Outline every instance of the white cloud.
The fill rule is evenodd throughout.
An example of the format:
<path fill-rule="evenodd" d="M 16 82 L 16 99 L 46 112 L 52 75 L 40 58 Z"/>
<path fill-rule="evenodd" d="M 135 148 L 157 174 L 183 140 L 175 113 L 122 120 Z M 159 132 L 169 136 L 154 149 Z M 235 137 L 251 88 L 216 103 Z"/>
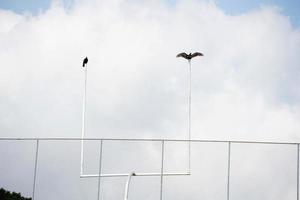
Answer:
<path fill-rule="evenodd" d="M 276 8 L 264 7 L 252 12 L 234 16 L 227 15 L 214 4 L 203 1 L 180 1 L 171 6 L 166 3 L 157 1 L 77 1 L 70 10 L 65 11 L 61 4 L 55 2 L 50 9 L 36 16 L 24 16 L 0 10 L 0 58 L 2 65 L 0 76 L 0 137 L 31 137 L 80 137 L 83 79 L 82 60 L 85 56 L 89 56 L 88 73 L 87 137 L 116 137 L 185 138 L 186 120 L 186 83 L 187 64 L 184 60 L 176 59 L 175 55 L 182 51 L 202 51 L 205 57 L 193 59 L 193 109 L 192 138 L 199 139 L 299 141 L 299 106 L 300 94 L 298 89 L 300 61 L 298 55 L 300 51 L 300 31 L 292 27 L 288 18 L 282 15 Z M 150 147 L 145 152 L 157 151 Z M 77 160 L 77 155 L 72 155 L 73 161 Z M 212 154 L 218 154 L 217 150 Z"/>

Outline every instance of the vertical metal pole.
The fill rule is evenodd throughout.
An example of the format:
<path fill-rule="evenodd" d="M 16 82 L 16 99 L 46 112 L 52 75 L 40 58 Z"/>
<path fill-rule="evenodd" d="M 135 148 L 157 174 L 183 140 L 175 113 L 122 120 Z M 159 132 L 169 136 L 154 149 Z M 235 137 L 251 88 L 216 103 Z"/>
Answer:
<path fill-rule="evenodd" d="M 299 144 L 297 144 L 297 200 L 299 200 Z"/>
<path fill-rule="evenodd" d="M 161 177 L 160 184 L 160 200 L 162 200 L 163 188 L 163 181 L 164 165 L 164 140 L 162 141 L 161 152 L 162 150 L 161 154 L 162 152 L 161 157 L 161 170 L 160 179 Z"/>
<path fill-rule="evenodd" d="M 125 191 L 124 200 L 128 200 L 129 187 L 131 179 L 131 177 L 135 175 L 134 171 L 133 173 L 132 171 L 128 176 L 127 183 L 126 181 Z"/>
<path fill-rule="evenodd" d="M 99 171 L 98 176 L 99 174 L 98 181 L 98 187 L 97 200 L 101 199 L 100 198 L 100 187 L 101 179 L 102 163 L 102 154 L 103 140 L 100 140 L 100 146 L 99 161 Z"/>
<path fill-rule="evenodd" d="M 81 139 L 82 137 L 81 144 L 81 161 L 80 174 L 83 174 L 84 166 L 84 158 L 83 160 L 84 154 L 84 140 L 83 140 L 85 133 L 85 121 L 86 105 L 86 94 L 87 78 L 87 64 L 84 68 L 85 73 L 84 78 L 85 78 L 84 85 L 83 103 L 82 112 L 82 124 Z"/>
<path fill-rule="evenodd" d="M 191 137 L 191 96 L 192 98 L 191 91 L 191 70 L 192 72 L 191 64 L 191 60 L 188 60 L 189 64 L 188 75 L 188 120 L 187 124 L 188 140 L 189 140 L 188 145 L 188 174 L 190 174 L 191 170 L 191 141 L 190 143 Z"/>
<path fill-rule="evenodd" d="M 227 181 L 227 200 L 229 200 L 230 196 L 230 176 L 231 160 L 231 142 L 228 142 L 228 166 Z"/>
<path fill-rule="evenodd" d="M 35 164 L 34 173 L 33 188 L 32 196 L 32 200 L 35 200 L 35 191 L 36 185 L 37 169 L 38 160 L 39 144 L 39 139 L 37 139 L 36 141 L 36 145 L 35 160 Z"/>

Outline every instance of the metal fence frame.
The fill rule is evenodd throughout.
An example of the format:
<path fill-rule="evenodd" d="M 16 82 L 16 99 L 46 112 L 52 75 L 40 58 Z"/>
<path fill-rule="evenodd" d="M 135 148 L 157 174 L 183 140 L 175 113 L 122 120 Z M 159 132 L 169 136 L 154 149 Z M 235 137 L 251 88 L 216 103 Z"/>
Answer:
<path fill-rule="evenodd" d="M 100 141 L 99 169 L 99 173 L 94 175 L 90 175 L 80 176 L 83 178 L 98 177 L 98 188 L 97 199 L 99 200 L 100 196 L 100 185 L 101 177 L 125 177 L 132 176 L 132 172 L 125 174 L 101 174 L 102 164 L 102 149 L 104 141 L 125 141 L 148 142 L 161 142 L 161 166 L 160 173 L 142 173 L 134 172 L 134 176 L 160 176 L 160 200 L 164 199 L 163 198 L 163 176 L 169 176 L 190 175 L 190 173 L 164 173 L 164 158 L 165 142 L 180 142 L 203 143 L 223 143 L 228 144 L 227 157 L 227 200 L 230 200 L 230 183 L 231 161 L 231 148 L 232 144 L 253 144 L 276 145 L 292 145 L 296 147 L 297 154 L 297 168 L 296 199 L 299 200 L 299 153 L 300 143 L 292 142 L 283 142 L 261 141 L 243 141 L 233 140 L 229 141 L 223 140 L 193 140 L 171 139 L 148 139 L 144 138 L 138 139 L 127 139 L 105 138 L 49 138 L 0 138 L 0 141 L 35 141 L 36 143 L 34 163 L 33 187 L 32 192 L 32 200 L 35 200 L 36 185 L 37 171 L 38 167 L 39 147 L 39 142 L 42 141 Z M 126 195 L 128 195 L 128 186 L 127 188 L 127 192 L 125 191 Z"/>

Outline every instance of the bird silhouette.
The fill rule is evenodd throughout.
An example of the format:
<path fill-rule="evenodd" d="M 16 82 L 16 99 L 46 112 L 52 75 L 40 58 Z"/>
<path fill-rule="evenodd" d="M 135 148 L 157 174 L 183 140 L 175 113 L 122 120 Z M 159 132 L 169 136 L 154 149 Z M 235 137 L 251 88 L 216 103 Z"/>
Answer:
<path fill-rule="evenodd" d="M 183 53 L 178 54 L 176 57 L 182 57 L 190 61 L 191 59 L 197 56 L 203 56 L 203 54 L 199 52 L 196 52 L 192 54 L 192 53 L 187 54 L 183 52 Z"/>
<path fill-rule="evenodd" d="M 83 65 L 81 66 L 85 67 L 85 66 L 88 62 L 88 58 L 86 56 L 83 61 Z"/>

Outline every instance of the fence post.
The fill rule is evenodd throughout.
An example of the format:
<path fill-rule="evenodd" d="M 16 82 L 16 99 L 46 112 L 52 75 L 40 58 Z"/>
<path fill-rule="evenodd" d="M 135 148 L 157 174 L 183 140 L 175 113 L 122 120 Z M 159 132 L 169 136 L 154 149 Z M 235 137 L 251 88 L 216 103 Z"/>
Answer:
<path fill-rule="evenodd" d="M 162 200 L 162 196 L 163 184 L 163 180 L 164 164 L 164 140 L 162 140 L 161 149 L 162 153 L 161 151 L 161 172 L 160 179 L 161 177 L 160 184 L 160 200 Z"/>
<path fill-rule="evenodd" d="M 102 151 L 103 147 L 102 149 L 103 144 L 103 140 L 100 140 L 100 146 L 99 161 L 99 169 L 98 174 L 99 172 L 98 176 L 99 174 L 98 181 L 98 187 L 97 200 L 101 199 L 100 198 L 100 189 L 101 179 L 102 163 Z"/>
<path fill-rule="evenodd" d="M 35 200 L 35 191 L 36 185 L 37 169 L 38 160 L 39 144 L 39 139 L 37 139 L 36 141 L 36 145 L 35 160 L 34 175 L 33 185 L 32 200 Z"/>
<path fill-rule="evenodd" d="M 230 196 L 230 176 L 231 160 L 231 142 L 228 142 L 228 156 L 227 160 L 228 158 L 228 162 L 227 165 L 228 163 L 227 170 L 228 170 L 227 173 L 227 200 L 229 200 Z"/>
<path fill-rule="evenodd" d="M 297 144 L 297 191 L 296 189 L 297 193 L 297 200 L 299 200 L 299 144 Z"/>

